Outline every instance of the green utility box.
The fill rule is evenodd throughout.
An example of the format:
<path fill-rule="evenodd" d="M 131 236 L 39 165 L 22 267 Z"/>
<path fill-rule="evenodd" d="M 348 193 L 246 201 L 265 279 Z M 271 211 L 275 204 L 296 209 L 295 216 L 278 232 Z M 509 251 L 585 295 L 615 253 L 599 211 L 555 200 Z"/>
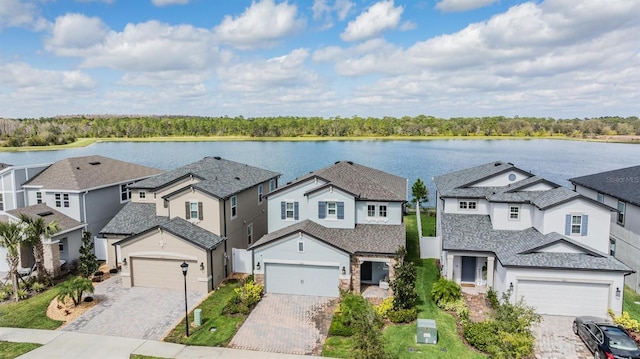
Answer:
<path fill-rule="evenodd" d="M 437 344 L 437 329 L 435 320 L 427 319 L 417 319 L 417 331 L 416 342 L 423 344 Z"/>

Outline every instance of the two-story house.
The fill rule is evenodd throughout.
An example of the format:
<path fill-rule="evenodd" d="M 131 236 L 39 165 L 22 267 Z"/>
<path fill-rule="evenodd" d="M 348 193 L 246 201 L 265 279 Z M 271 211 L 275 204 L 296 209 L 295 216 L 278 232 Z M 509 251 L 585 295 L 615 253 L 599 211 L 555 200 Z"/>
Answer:
<path fill-rule="evenodd" d="M 442 274 L 447 278 L 468 286 L 486 285 L 501 293 L 511 290 L 513 300 L 524 299 L 527 304 L 535 307 L 538 313 L 561 315 L 589 315 L 606 316 L 610 307 L 616 314 L 621 314 L 624 277 L 633 271 L 609 254 L 609 229 L 611 209 L 576 192 L 522 170 L 509 163 L 494 162 L 436 177 L 437 219 L 436 234 L 441 240 L 442 253 L 441 258 Z"/>
<path fill-rule="evenodd" d="M 359 293 L 363 284 L 373 284 L 386 283 L 393 278 L 394 255 L 398 248 L 405 245 L 406 239 L 403 217 L 408 188 L 406 179 L 348 161 L 342 161 L 301 177 L 274 191 L 268 195 L 269 218 L 269 233 L 250 246 L 254 257 L 254 273 L 256 281 L 264 284 L 266 292 L 337 297 L 341 288 Z"/>
<path fill-rule="evenodd" d="M 610 231 L 610 245 L 609 252 L 636 272 L 626 277 L 625 284 L 640 293 L 640 277 L 638 273 L 640 269 L 640 166 L 629 167 L 570 179 L 576 191 L 584 196 L 604 204 L 613 210 L 611 218 Z"/>
<path fill-rule="evenodd" d="M 157 169 L 96 155 L 91 156 L 73 157 L 57 161 L 23 184 L 27 206 L 43 203 L 61 213 L 87 225 L 87 230 L 95 235 L 130 200 L 130 191 L 127 185 L 164 172 Z"/>
<path fill-rule="evenodd" d="M 148 286 L 180 289 L 184 284 L 180 264 L 186 262 L 189 266 L 186 279 L 189 289 L 204 292 L 212 291 L 230 272 L 232 249 L 245 249 L 258 238 L 267 232 L 267 207 L 265 195 L 277 187 L 279 173 L 216 157 L 206 157 L 201 160 L 151 178 L 130 185 L 132 199 L 100 232 L 112 246 L 108 259 L 110 266 L 120 265 L 123 286 Z"/>

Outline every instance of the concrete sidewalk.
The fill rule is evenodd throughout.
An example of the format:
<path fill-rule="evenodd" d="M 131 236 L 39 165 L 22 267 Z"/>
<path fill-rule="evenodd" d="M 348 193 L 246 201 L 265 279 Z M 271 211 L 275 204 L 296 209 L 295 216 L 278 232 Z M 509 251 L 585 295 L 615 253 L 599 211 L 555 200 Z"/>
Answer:
<path fill-rule="evenodd" d="M 33 329 L 9 328 L 0 327 L 0 341 L 37 343 L 43 346 L 19 357 L 23 359 L 36 358 L 62 358 L 66 359 L 79 358 L 101 358 L 128 359 L 131 354 L 181 359 L 198 358 L 248 359 L 257 357 L 267 359 L 308 359 L 310 356 L 296 355 L 212 347 L 188 346 L 151 340 L 127 338 L 84 333 Z"/>

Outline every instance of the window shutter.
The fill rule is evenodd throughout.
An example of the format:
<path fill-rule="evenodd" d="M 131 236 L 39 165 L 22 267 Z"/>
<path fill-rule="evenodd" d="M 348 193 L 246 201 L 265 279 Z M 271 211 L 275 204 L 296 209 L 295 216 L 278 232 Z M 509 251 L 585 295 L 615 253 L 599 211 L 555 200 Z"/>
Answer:
<path fill-rule="evenodd" d="M 190 204 L 187 200 L 187 202 L 185 202 L 185 217 L 188 221 L 190 218 Z"/>
<path fill-rule="evenodd" d="M 327 202 L 321 201 L 319 201 L 318 204 L 318 217 L 319 219 L 323 219 L 326 218 L 326 210 Z"/>
<path fill-rule="evenodd" d="M 566 215 L 565 226 L 565 235 L 570 235 L 571 233 L 571 222 L 572 216 L 569 214 Z"/>
<path fill-rule="evenodd" d="M 203 204 L 202 202 L 198 202 L 198 214 L 199 220 L 203 220 Z"/>
<path fill-rule="evenodd" d="M 282 201 L 281 204 L 281 219 L 286 219 L 286 202 Z"/>
<path fill-rule="evenodd" d="M 337 202 L 337 218 L 340 219 L 344 219 L 344 202 Z"/>
<path fill-rule="evenodd" d="M 295 201 L 297 202 L 294 202 L 294 220 L 298 220 L 299 218 L 299 202 Z"/>
<path fill-rule="evenodd" d="M 586 236 L 588 232 L 588 215 L 584 214 L 586 215 L 582 215 L 582 221 L 581 234 L 582 236 Z"/>

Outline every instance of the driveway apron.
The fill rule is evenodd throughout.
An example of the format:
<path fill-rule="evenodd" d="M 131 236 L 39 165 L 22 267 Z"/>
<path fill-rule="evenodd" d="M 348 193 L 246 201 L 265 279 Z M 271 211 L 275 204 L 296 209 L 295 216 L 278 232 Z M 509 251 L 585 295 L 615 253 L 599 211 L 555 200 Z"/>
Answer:
<path fill-rule="evenodd" d="M 185 316 L 184 291 L 171 289 L 140 287 L 123 288 L 120 276 L 115 276 L 104 281 L 96 286 L 93 296 L 98 302 L 95 306 L 73 321 L 60 328 L 62 330 L 96 334 L 111 335 L 132 338 L 160 340 Z M 193 310 L 202 300 L 206 295 L 202 293 L 191 291 L 187 293 L 189 311 Z"/>
<path fill-rule="evenodd" d="M 314 354 L 319 355 L 326 339 L 335 308 L 338 302 L 338 298 L 312 296 L 290 295 L 267 293 L 249 316 L 231 341 L 229 346 L 234 348 L 270 352 L 304 355 Z"/>
<path fill-rule="evenodd" d="M 588 359 L 594 357 L 579 337 L 573 333 L 572 326 L 574 317 L 560 316 L 542 315 L 543 321 L 533 329 L 536 340 L 535 349 L 535 355 L 536 359 L 555 359 L 559 358 L 568 359 Z"/>

